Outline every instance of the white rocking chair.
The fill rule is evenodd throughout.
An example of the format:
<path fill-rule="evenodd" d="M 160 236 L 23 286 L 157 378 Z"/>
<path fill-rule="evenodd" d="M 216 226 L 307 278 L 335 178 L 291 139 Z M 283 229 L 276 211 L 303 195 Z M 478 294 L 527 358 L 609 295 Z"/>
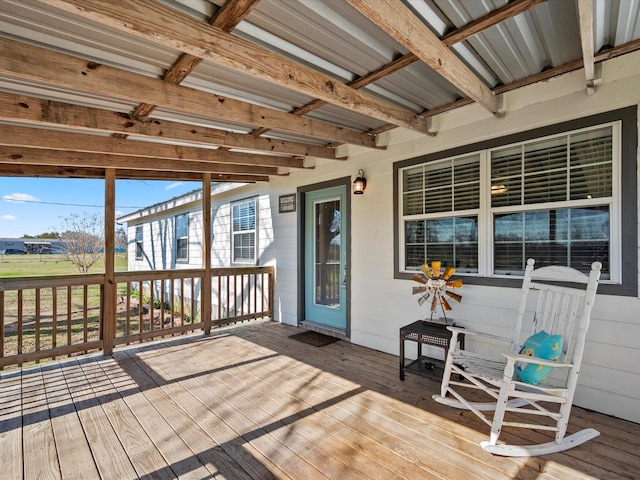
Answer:
<path fill-rule="evenodd" d="M 528 259 L 522 287 L 522 294 L 512 338 L 507 339 L 455 327 L 448 327 L 452 332 L 451 346 L 446 359 L 440 395 L 432 396 L 439 403 L 472 411 L 491 427 L 490 440 L 480 443 L 483 449 L 494 454 L 506 456 L 534 456 L 563 451 L 581 444 L 599 435 L 597 430 L 589 428 L 565 437 L 584 349 L 586 335 L 590 321 L 590 316 L 600 275 L 601 263 L 593 262 L 589 276 L 569 267 L 551 266 L 534 269 L 534 259 Z M 532 320 L 532 334 L 543 331 L 550 335 L 562 335 L 562 355 L 556 361 L 524 355 L 522 334 L 525 318 Z M 506 342 L 510 347 L 501 360 L 493 360 L 476 353 L 458 349 L 458 334 L 469 336 L 483 336 Z M 531 445 L 517 445 L 497 444 L 503 426 L 517 427 L 555 432 L 555 441 Z M 563 370 L 563 379 L 545 380 L 535 385 L 523 381 L 518 375 L 528 366 L 530 371 L 552 366 L 554 371 Z M 479 389 L 491 397 L 488 403 L 477 401 Z M 523 416 L 536 419 L 537 423 L 522 423 Z M 528 296 L 533 291 L 537 291 L 537 302 Z M 492 418 L 486 416 L 483 411 L 494 411 Z M 472 394 L 473 402 L 462 395 Z M 509 416 L 510 421 L 505 421 L 505 415 Z M 582 284 L 576 289 L 574 284 Z M 544 417 L 552 419 L 544 422 Z"/>

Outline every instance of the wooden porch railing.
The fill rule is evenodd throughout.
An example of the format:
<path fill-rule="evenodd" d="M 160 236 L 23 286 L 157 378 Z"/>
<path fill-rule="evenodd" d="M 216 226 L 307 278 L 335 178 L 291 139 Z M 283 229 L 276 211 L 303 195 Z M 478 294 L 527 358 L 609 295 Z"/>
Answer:
<path fill-rule="evenodd" d="M 274 275 L 274 267 L 211 268 L 211 318 L 201 318 L 201 304 L 204 269 L 172 270 L 115 273 L 115 280 L 118 292 L 114 308 L 115 318 L 104 319 L 104 274 L 12 278 L 0 278 L 0 368 L 99 350 L 105 348 L 104 331 L 116 332 L 109 345 L 123 345 L 171 335 L 178 335 L 200 330 L 207 331 L 213 326 L 272 316 Z M 109 329 L 104 329 L 107 321 L 112 322 Z"/>

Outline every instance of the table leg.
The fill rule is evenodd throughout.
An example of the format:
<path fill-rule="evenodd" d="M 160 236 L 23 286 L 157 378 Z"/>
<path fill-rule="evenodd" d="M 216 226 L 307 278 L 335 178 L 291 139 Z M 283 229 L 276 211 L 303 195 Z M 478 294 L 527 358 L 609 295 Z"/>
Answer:
<path fill-rule="evenodd" d="M 404 355 L 404 340 L 401 335 L 400 340 L 399 358 L 400 364 L 400 370 L 399 377 L 401 381 L 404 381 L 405 374 L 404 373 L 404 362 L 405 364 Z"/>

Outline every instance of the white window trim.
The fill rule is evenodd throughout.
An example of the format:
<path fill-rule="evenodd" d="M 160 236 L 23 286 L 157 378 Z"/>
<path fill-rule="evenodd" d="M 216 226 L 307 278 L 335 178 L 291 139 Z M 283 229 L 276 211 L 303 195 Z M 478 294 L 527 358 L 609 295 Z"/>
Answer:
<path fill-rule="evenodd" d="M 257 265 L 259 253 L 259 232 L 258 228 L 259 224 L 259 197 L 251 197 L 235 201 L 230 203 L 230 261 L 231 265 Z M 234 206 L 250 202 L 254 202 L 255 222 L 253 230 L 245 230 L 236 233 L 233 228 L 234 216 L 233 212 Z M 253 259 L 245 261 L 236 261 L 234 257 L 235 241 L 235 236 L 241 234 L 246 234 L 248 233 L 253 233 L 254 237 L 254 254 Z"/>
<path fill-rule="evenodd" d="M 398 168 L 398 208 L 400 212 L 398 216 L 399 224 L 399 273 L 415 273 L 407 268 L 405 264 L 406 257 L 405 224 L 406 220 L 427 220 L 431 218 L 447 218 L 474 215 L 478 215 L 478 273 L 465 273 L 465 275 L 477 277 L 508 278 L 519 277 L 512 275 L 499 275 L 493 273 L 494 254 L 493 241 L 493 214 L 504 212 L 527 211 L 584 206 L 608 205 L 610 217 L 609 234 L 610 249 L 609 270 L 610 278 L 601 282 L 617 284 L 622 282 L 621 264 L 622 260 L 621 203 L 621 180 L 622 122 L 619 120 L 592 125 L 584 128 L 568 130 L 556 134 L 538 137 L 520 142 L 508 143 L 494 147 L 435 160 L 431 163 L 445 162 L 478 154 L 480 158 L 480 206 L 478 210 L 473 210 L 442 212 L 417 215 L 402 215 L 404 171 L 420 165 L 419 164 Z M 602 198 L 556 202 L 532 205 L 521 205 L 492 208 L 490 188 L 491 178 L 491 151 L 493 151 L 597 129 L 612 125 L 612 196 L 607 200 Z"/>
<path fill-rule="evenodd" d="M 174 244 L 175 252 L 175 261 L 181 263 L 189 263 L 189 249 L 190 225 L 189 212 L 179 214 L 175 215 L 174 220 L 174 232 L 175 240 Z M 186 236 L 182 237 L 178 237 L 177 233 L 178 223 L 178 219 L 181 217 L 185 217 L 187 223 Z M 178 241 L 183 238 L 186 238 L 187 241 L 186 258 L 181 258 L 177 255 L 179 255 Z"/>
<path fill-rule="evenodd" d="M 135 247 L 134 258 L 137 260 L 142 260 L 144 256 L 144 230 L 143 225 L 136 225 L 135 228 Z M 138 243 L 138 239 L 137 232 L 138 234 L 138 229 L 140 229 L 141 235 L 141 239 Z M 140 254 L 138 257 L 138 246 L 140 243 Z"/>

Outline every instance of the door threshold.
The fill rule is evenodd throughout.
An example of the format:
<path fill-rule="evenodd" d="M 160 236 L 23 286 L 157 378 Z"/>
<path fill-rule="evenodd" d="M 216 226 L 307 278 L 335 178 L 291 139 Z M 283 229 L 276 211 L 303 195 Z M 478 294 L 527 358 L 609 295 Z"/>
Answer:
<path fill-rule="evenodd" d="M 305 321 L 300 322 L 299 326 L 305 329 L 314 331 L 343 340 L 350 341 L 346 334 L 346 330 L 344 329 L 334 328 L 307 320 L 303 320 Z"/>

